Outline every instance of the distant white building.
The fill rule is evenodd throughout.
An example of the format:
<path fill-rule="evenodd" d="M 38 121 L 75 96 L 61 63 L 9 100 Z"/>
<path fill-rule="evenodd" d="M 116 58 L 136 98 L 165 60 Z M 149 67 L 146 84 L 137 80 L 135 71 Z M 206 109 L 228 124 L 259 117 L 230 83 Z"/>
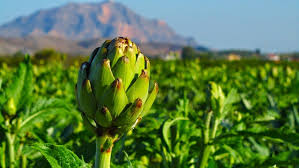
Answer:
<path fill-rule="evenodd" d="M 171 51 L 167 53 L 163 58 L 166 60 L 175 60 L 180 58 L 180 52 L 178 51 Z"/>
<path fill-rule="evenodd" d="M 227 56 L 227 59 L 230 61 L 236 61 L 241 59 L 241 56 L 237 54 L 232 54 L 234 53 L 230 54 Z"/>
<path fill-rule="evenodd" d="M 273 54 L 268 54 L 267 56 L 268 60 L 275 61 L 280 61 L 280 56 L 276 54 L 271 53 Z"/>

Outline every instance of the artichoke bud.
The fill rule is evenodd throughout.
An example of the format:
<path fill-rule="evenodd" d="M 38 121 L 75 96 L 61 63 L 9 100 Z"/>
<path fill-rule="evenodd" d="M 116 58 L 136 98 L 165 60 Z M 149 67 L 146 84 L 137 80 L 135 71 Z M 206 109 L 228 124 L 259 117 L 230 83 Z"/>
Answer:
<path fill-rule="evenodd" d="M 113 123 L 114 126 L 132 126 L 136 121 L 140 114 L 141 114 L 143 106 L 142 100 L 139 98 L 137 98 L 134 103 L 133 103 L 126 109 L 121 114 L 121 115 L 117 117 Z"/>
<path fill-rule="evenodd" d="M 15 115 L 17 110 L 14 99 L 13 98 L 9 98 L 9 99 L 6 104 L 5 109 L 8 115 L 13 116 Z"/>
<path fill-rule="evenodd" d="M 88 62 L 83 63 L 80 69 L 78 79 L 76 86 L 76 97 L 84 122 L 88 127 L 96 130 L 98 136 L 100 136 L 104 133 L 108 133 L 111 137 L 121 135 L 134 127 L 149 110 L 153 103 L 158 93 L 158 86 L 156 83 L 151 88 L 149 94 L 150 68 L 150 60 L 142 54 L 136 44 L 129 40 L 128 38 L 119 37 L 112 40 L 105 41 L 103 45 L 95 49 L 92 53 Z"/>
<path fill-rule="evenodd" d="M 112 118 L 111 114 L 108 109 L 108 108 L 104 106 L 104 107 L 98 110 L 95 115 L 95 119 L 96 123 L 104 127 L 108 127 L 110 126 L 112 122 Z"/>

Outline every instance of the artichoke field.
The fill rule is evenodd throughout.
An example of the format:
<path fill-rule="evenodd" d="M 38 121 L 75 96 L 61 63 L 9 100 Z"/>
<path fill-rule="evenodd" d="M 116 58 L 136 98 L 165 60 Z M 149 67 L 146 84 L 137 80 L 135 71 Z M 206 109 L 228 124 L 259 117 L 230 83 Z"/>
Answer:
<path fill-rule="evenodd" d="M 252 60 L 244 60 L 232 62 L 221 60 L 166 60 L 151 59 L 151 69 L 148 59 L 142 55 L 137 46 L 126 38 L 117 38 L 106 42 L 92 53 L 90 57 L 71 57 L 75 63 L 54 60 L 49 62 L 26 56 L 19 65 L 6 62 L 0 62 L 0 168 L 28 167 L 59 168 L 77 168 L 108 167 L 117 168 L 125 167 L 156 168 L 258 167 L 280 167 L 297 168 L 299 164 L 299 96 L 299 64 L 295 62 L 272 62 Z M 156 79 L 159 84 L 159 94 L 157 85 L 149 79 Z M 150 107 L 155 98 L 152 109 Z M 80 63 L 85 61 L 80 68 Z M 77 83 L 76 92 L 74 90 Z"/>

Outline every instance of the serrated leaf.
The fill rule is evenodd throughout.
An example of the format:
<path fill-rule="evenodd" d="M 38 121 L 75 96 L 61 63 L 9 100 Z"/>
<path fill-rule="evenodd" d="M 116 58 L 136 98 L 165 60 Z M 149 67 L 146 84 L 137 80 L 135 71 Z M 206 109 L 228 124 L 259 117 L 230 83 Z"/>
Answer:
<path fill-rule="evenodd" d="M 239 101 L 239 96 L 236 89 L 231 89 L 225 100 L 225 104 L 231 104 L 236 102 Z"/>
<path fill-rule="evenodd" d="M 241 97 L 242 102 L 247 110 L 251 110 L 252 109 L 252 105 L 250 101 L 246 98 L 244 94 L 242 94 Z"/>
<path fill-rule="evenodd" d="M 1 112 L 0 115 L 0 126 L 1 124 L 4 120 L 4 118 Z"/>
<path fill-rule="evenodd" d="M 170 121 L 169 120 L 164 122 L 163 126 L 162 127 L 162 131 L 163 139 L 167 146 L 169 151 L 172 151 L 171 143 L 169 138 L 170 134 L 170 128 L 174 123 L 175 125 L 175 122 L 182 120 L 188 120 L 188 118 L 180 117 L 178 117 Z"/>
<path fill-rule="evenodd" d="M 245 137 L 264 138 L 268 138 L 281 142 L 286 142 L 292 144 L 296 146 L 299 146 L 299 134 L 297 133 L 287 132 L 274 129 L 272 130 L 265 131 L 259 132 L 242 131 L 238 131 L 226 134 L 223 134 L 218 137 L 217 136 L 213 143 L 217 143 L 220 140 L 225 138 L 236 137 Z"/>
<path fill-rule="evenodd" d="M 16 110 L 18 110 L 24 106 L 25 105 L 29 104 L 28 102 L 30 101 L 31 97 L 30 97 L 33 90 L 33 82 L 32 84 L 33 76 L 32 65 L 30 61 L 30 56 L 26 55 L 24 60 L 19 66 L 11 81 L 13 81 L 4 89 L 5 91 L 4 96 L 6 97 L 5 100 L 3 96 L 1 96 L 1 102 L 7 100 L 11 99 L 13 100 L 16 107 Z"/>
<path fill-rule="evenodd" d="M 0 76 L 0 91 L 2 88 L 2 84 L 3 80 Z"/>
<path fill-rule="evenodd" d="M 269 149 L 266 147 L 268 146 L 264 146 L 255 141 L 254 138 L 250 137 L 247 139 L 253 144 L 254 148 L 259 154 L 263 156 L 268 157 L 270 153 Z"/>
<path fill-rule="evenodd" d="M 222 117 L 226 117 L 224 116 L 230 111 L 232 111 L 232 104 L 237 102 L 238 100 L 239 102 L 239 96 L 236 90 L 237 89 L 232 89 L 224 100 L 224 101 L 221 113 Z"/>
<path fill-rule="evenodd" d="M 19 66 L 18 70 L 17 70 L 16 74 L 14 74 L 12 81 L 14 82 L 12 83 L 6 88 L 5 87 L 5 92 L 7 96 L 7 97 L 16 99 L 15 100 L 16 104 L 18 104 L 19 97 L 21 96 L 21 92 L 24 84 L 24 80 L 26 75 L 26 65 L 23 63 L 22 62 Z"/>
<path fill-rule="evenodd" d="M 36 144 L 32 147 L 35 149 L 41 152 L 41 153 L 47 160 L 51 166 L 53 168 L 91 168 L 91 166 L 83 161 L 84 160 L 79 159 L 79 157 L 71 151 L 62 145 L 44 144 Z"/>
<path fill-rule="evenodd" d="M 241 162 L 243 162 L 243 160 L 239 153 L 239 151 L 237 151 L 231 147 L 227 145 L 223 144 L 222 147 L 223 148 L 228 152 L 229 152 L 232 157 L 237 160 Z"/>
<path fill-rule="evenodd" d="M 125 152 L 127 151 L 123 151 L 124 154 L 127 160 L 128 164 L 128 168 L 133 168 L 133 166 L 131 162 L 127 153 Z"/>
<path fill-rule="evenodd" d="M 33 92 L 33 68 L 31 63 L 30 60 L 25 60 L 26 62 L 26 75 L 24 79 L 24 82 L 23 87 L 21 93 L 21 99 L 19 101 L 18 108 L 21 108 L 29 104 L 30 104 L 32 92 Z M 27 56 L 28 58 L 26 59 L 29 59 L 29 56 Z"/>
<path fill-rule="evenodd" d="M 299 116 L 298 111 L 295 106 L 293 106 L 292 111 L 292 112 L 294 116 L 295 121 L 296 121 L 297 126 L 299 126 Z"/>
<path fill-rule="evenodd" d="M 66 116 L 66 114 L 68 114 L 69 109 L 67 105 L 63 100 L 56 99 L 44 100 L 46 99 L 41 99 L 37 101 L 29 113 L 30 114 L 25 115 L 23 120 L 18 131 L 20 134 L 24 133 L 32 128 L 36 123 L 40 123 L 46 121 L 48 118 L 48 116 L 58 115 Z"/>

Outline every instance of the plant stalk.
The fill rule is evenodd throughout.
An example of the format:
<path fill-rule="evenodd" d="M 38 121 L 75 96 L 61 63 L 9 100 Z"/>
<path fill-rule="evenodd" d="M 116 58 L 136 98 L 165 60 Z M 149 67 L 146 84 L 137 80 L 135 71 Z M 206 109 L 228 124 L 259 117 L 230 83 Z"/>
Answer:
<path fill-rule="evenodd" d="M 22 143 L 21 141 L 17 151 L 16 157 L 17 161 L 21 156 L 22 154 L 22 150 L 24 145 L 23 141 Z"/>
<path fill-rule="evenodd" d="M 216 137 L 216 133 L 219 123 L 220 120 L 219 119 L 215 119 L 214 124 L 212 128 L 212 131 L 210 139 L 214 139 Z"/>
<path fill-rule="evenodd" d="M 210 153 L 211 146 L 210 145 L 206 145 L 208 146 L 205 146 L 203 151 L 201 160 L 200 164 L 200 168 L 205 168 L 209 157 Z"/>
<path fill-rule="evenodd" d="M 208 144 L 209 140 L 210 125 L 211 118 L 213 113 L 212 111 L 209 111 L 205 119 L 205 129 L 203 133 L 204 137 L 204 145 L 207 144 Z"/>
<path fill-rule="evenodd" d="M 14 144 L 14 137 L 16 136 L 9 134 L 11 133 L 6 133 L 7 140 L 8 144 L 9 160 L 9 166 L 10 168 L 14 168 L 15 161 L 15 157 Z"/>
<path fill-rule="evenodd" d="M 6 168 L 6 160 L 5 156 L 6 150 L 6 142 L 4 141 L 3 140 L 0 154 L 1 161 L 1 165 L 0 166 L 4 168 Z"/>
<path fill-rule="evenodd" d="M 109 136 L 100 136 L 102 137 L 97 137 L 96 142 L 96 153 L 95 164 L 95 168 L 110 168 L 110 162 L 111 158 L 112 146 L 108 149 L 107 150 L 103 150 L 103 146 L 106 141 L 108 137 Z"/>
<path fill-rule="evenodd" d="M 212 113 L 213 112 L 209 112 L 206 118 L 205 125 L 206 127 L 204 133 L 204 140 L 203 151 L 201 157 L 200 168 L 205 168 L 208 161 L 209 156 L 213 147 L 213 146 L 209 144 L 209 141 L 214 139 L 216 135 L 216 133 L 219 123 L 219 119 L 215 118 L 212 128 L 211 133 L 210 135 L 210 124 Z"/>
<path fill-rule="evenodd" d="M 22 155 L 22 168 L 26 168 L 27 166 L 27 157 L 24 155 Z"/>

